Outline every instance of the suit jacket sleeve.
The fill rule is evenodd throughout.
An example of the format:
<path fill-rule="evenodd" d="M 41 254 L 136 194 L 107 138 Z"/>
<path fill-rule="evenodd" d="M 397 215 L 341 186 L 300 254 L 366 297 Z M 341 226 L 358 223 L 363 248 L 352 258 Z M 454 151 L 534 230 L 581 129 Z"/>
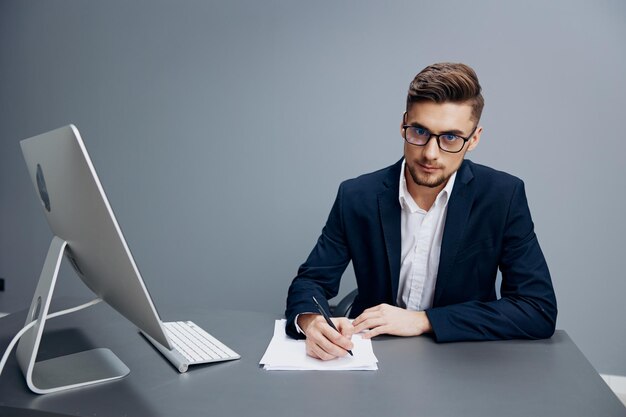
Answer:
<path fill-rule="evenodd" d="M 499 261 L 499 268 L 502 274 L 501 298 L 497 300 L 485 301 L 477 299 L 461 303 L 435 307 L 425 311 L 431 323 L 436 341 L 444 342 L 467 340 L 487 340 L 521 338 L 533 339 L 550 337 L 554 332 L 557 313 L 556 301 L 547 264 L 536 237 L 522 181 L 518 181 L 512 193 L 505 222 Z"/>
<path fill-rule="evenodd" d="M 287 323 L 286 330 L 287 334 L 294 338 L 304 338 L 302 334 L 298 333 L 294 324 L 295 317 L 300 313 L 317 312 L 317 308 L 311 299 L 313 295 L 329 313 L 327 300 L 337 296 L 342 275 L 351 259 L 344 232 L 344 225 L 342 217 L 342 183 L 326 223 L 316 244 L 305 263 L 301 265 L 288 291 L 286 313 Z"/>

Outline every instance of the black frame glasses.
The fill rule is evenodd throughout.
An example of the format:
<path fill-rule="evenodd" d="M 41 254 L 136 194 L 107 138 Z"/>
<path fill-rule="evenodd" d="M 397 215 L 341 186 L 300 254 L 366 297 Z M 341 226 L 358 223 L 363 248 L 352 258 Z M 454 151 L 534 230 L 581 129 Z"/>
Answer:
<path fill-rule="evenodd" d="M 403 137 L 405 141 L 411 145 L 416 146 L 426 146 L 434 136 L 436 138 L 439 149 L 445 152 L 450 153 L 459 153 L 464 147 L 466 142 L 470 139 L 477 129 L 478 125 L 476 125 L 472 131 L 467 137 L 463 137 L 459 135 L 449 134 L 451 133 L 434 134 L 424 128 L 419 126 L 407 125 L 403 125 Z M 420 144 L 411 142 L 407 137 L 407 129 L 423 129 L 428 135 L 428 139 L 424 143 Z M 459 139 L 461 139 L 463 142 L 462 146 L 457 150 L 449 150 L 442 147 L 441 138 L 443 136 L 447 136 L 449 137 L 448 141 L 453 142 Z"/>

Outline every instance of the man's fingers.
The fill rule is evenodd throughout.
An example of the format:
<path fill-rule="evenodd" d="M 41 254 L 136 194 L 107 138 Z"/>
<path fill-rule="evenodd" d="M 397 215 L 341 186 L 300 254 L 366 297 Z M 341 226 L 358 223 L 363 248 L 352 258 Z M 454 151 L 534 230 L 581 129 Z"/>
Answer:
<path fill-rule="evenodd" d="M 376 313 L 374 312 L 369 312 L 365 311 L 360 315 L 353 321 L 353 325 L 355 328 L 359 326 L 365 321 L 373 317 Z"/>
<path fill-rule="evenodd" d="M 371 330 L 380 326 L 383 324 L 381 321 L 376 320 L 367 320 L 357 327 L 355 330 L 356 331 L 360 333 L 364 331 Z"/>
<path fill-rule="evenodd" d="M 316 340 L 311 340 L 307 342 L 308 347 L 307 351 L 309 355 L 323 360 L 330 360 L 339 357 L 345 356 L 347 352 L 336 345 L 335 345 L 323 337 L 322 339 Z"/>
<path fill-rule="evenodd" d="M 346 318 L 334 318 L 333 320 L 338 330 L 345 338 L 350 339 L 355 332 L 354 329 L 354 325 Z"/>
<path fill-rule="evenodd" d="M 386 324 L 385 318 L 378 316 L 375 317 L 367 318 L 354 328 L 355 333 L 359 333 L 365 330 L 369 329 L 373 329 Z"/>
<path fill-rule="evenodd" d="M 381 317 L 383 313 L 383 309 L 386 304 L 382 304 L 377 306 L 369 308 L 365 310 L 355 319 L 354 318 L 353 324 L 355 327 L 361 325 L 365 321 L 372 318 L 377 317 Z"/>
<path fill-rule="evenodd" d="M 306 352 L 308 356 L 318 359 L 320 359 L 318 355 L 316 353 L 311 343 L 306 343 Z"/>
<path fill-rule="evenodd" d="M 307 348 L 307 353 L 312 357 L 322 360 L 330 360 L 335 358 L 336 357 L 323 350 L 320 346 L 313 344 L 312 343 L 308 349 Z"/>
<path fill-rule="evenodd" d="M 307 331 L 307 338 L 306 342 L 307 348 L 307 352 L 310 356 L 325 360 L 329 360 L 338 357 L 342 357 L 347 354 L 347 350 L 353 347 L 351 341 L 333 329 L 325 321 L 321 321 L 312 324 Z"/>
<path fill-rule="evenodd" d="M 354 348 L 350 339 L 338 332 L 333 329 L 329 326 L 325 326 L 322 330 L 322 333 L 330 343 L 336 347 L 338 347 L 344 351 Z M 323 346 L 327 352 L 332 352 L 326 348 L 326 343 Z"/>
<path fill-rule="evenodd" d="M 366 332 L 361 336 L 365 339 L 370 339 L 380 334 L 383 334 L 387 332 L 387 327 L 389 326 L 380 326 L 373 328 L 372 329 L 372 330 Z"/>

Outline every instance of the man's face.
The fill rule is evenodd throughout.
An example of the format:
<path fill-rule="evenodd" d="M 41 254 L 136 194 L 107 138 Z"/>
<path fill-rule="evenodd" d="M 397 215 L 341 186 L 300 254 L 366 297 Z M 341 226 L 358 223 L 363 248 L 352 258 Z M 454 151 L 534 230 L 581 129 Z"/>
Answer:
<path fill-rule="evenodd" d="M 478 145 L 483 128 L 478 126 L 472 134 L 476 122 L 471 119 L 472 108 L 470 104 L 461 103 L 436 103 L 428 101 L 412 104 L 405 116 L 402 125 L 411 125 L 425 129 L 432 134 L 448 133 L 463 137 L 473 134 L 469 140 L 458 153 L 448 153 L 439 148 L 436 138 L 432 137 L 425 146 L 417 146 L 404 142 L 404 153 L 407 169 L 414 185 L 431 188 L 443 188 L 451 176 L 460 166 L 467 151 L 473 149 Z"/>

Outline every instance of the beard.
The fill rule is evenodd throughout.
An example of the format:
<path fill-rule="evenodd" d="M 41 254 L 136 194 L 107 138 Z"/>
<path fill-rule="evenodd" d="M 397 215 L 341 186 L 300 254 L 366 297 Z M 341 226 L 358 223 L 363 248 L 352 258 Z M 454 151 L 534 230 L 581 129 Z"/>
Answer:
<path fill-rule="evenodd" d="M 413 181 L 416 185 L 431 188 L 436 188 L 446 183 L 455 171 L 452 171 L 449 175 L 445 175 L 443 172 L 439 175 L 431 174 L 424 174 L 418 173 L 417 169 L 411 164 L 407 162 L 406 166 Z"/>

